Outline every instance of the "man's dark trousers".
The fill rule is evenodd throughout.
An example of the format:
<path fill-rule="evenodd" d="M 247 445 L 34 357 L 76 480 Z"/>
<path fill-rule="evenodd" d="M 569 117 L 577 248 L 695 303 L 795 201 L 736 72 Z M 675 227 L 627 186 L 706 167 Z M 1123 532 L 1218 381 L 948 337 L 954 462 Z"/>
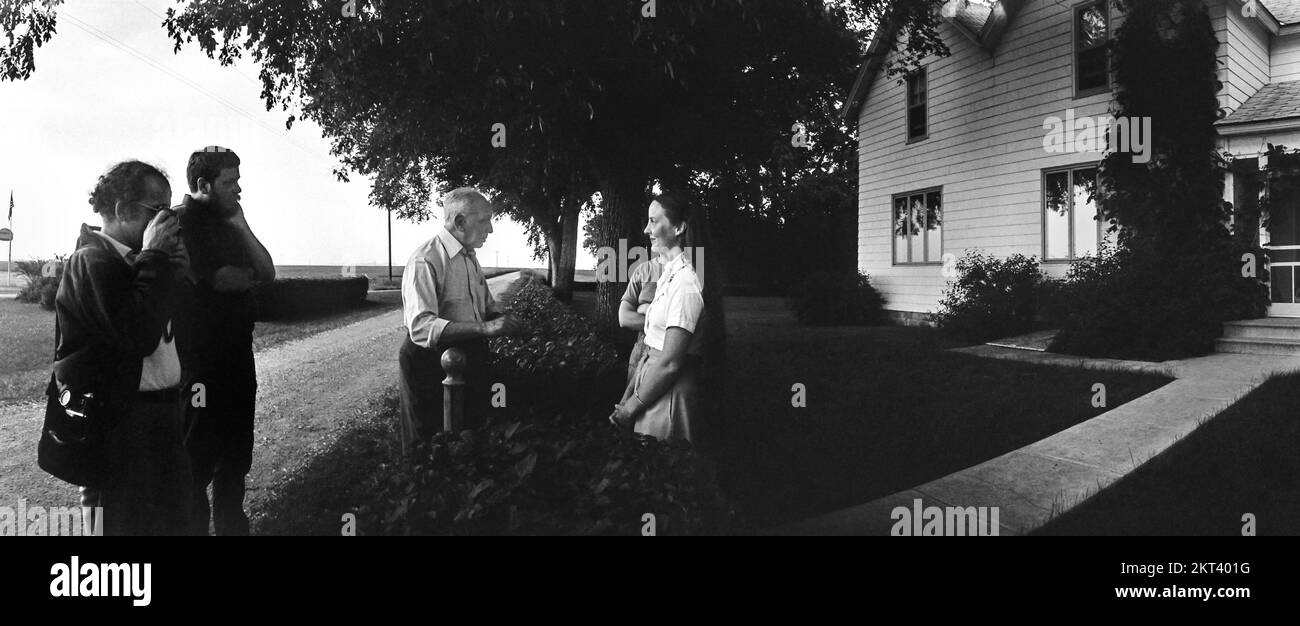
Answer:
<path fill-rule="evenodd" d="M 443 428 L 443 380 L 447 376 L 441 365 L 441 355 L 446 348 L 422 348 L 413 343 L 408 337 L 404 337 L 399 352 L 400 432 L 403 451 L 408 454 L 418 442 L 427 440 Z M 456 346 L 464 351 L 467 357 L 464 417 L 466 429 L 477 427 L 486 405 L 486 399 L 490 383 L 486 379 L 490 370 L 488 363 L 491 355 L 486 338 L 464 341 Z"/>
<path fill-rule="evenodd" d="M 242 342 L 232 339 L 220 360 L 197 375 L 193 382 L 204 385 L 206 406 L 195 407 L 195 397 L 187 406 L 187 424 L 186 448 L 190 455 L 194 481 L 194 517 L 196 534 L 207 534 L 208 520 L 212 520 L 216 535 L 249 535 L 249 520 L 243 509 L 246 476 L 251 468 L 257 383 L 251 341 L 246 339 Z M 212 488 L 212 499 L 210 508 L 207 494 L 209 484 Z"/>

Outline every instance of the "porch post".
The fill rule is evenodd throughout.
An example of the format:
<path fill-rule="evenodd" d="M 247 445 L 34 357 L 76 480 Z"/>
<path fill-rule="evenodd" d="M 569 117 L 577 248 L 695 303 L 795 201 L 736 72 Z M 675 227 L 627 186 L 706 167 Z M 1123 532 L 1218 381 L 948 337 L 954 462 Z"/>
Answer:
<path fill-rule="evenodd" d="M 466 382 L 463 376 L 467 363 L 467 358 L 463 350 L 453 347 L 443 352 L 441 359 L 441 365 L 447 376 L 442 382 L 443 388 L 443 431 L 458 431 L 463 428 L 464 422 L 465 387 Z"/>

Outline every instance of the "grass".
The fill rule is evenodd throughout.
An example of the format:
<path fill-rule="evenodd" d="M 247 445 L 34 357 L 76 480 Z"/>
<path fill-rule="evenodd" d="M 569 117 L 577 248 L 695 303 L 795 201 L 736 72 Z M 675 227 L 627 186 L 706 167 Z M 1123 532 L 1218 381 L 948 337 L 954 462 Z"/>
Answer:
<path fill-rule="evenodd" d="M 1300 420 L 1296 419 L 1295 407 L 1300 406 L 1300 373 L 1274 377 L 1127 476 L 1032 533 L 1040 535 L 1242 535 L 1244 513 L 1254 514 L 1258 535 L 1300 535 Z"/>
<path fill-rule="evenodd" d="M 399 291 L 371 292 L 364 303 L 352 309 L 304 318 L 293 318 L 273 321 L 257 322 L 254 332 L 254 349 L 258 351 L 348 325 L 400 308 L 401 304 L 401 296 Z"/>
<path fill-rule="evenodd" d="M 1150 392 L 1172 380 L 1162 376 L 1039 365 L 1015 361 L 996 361 L 946 351 L 961 344 L 934 329 L 896 326 L 864 327 L 807 327 L 797 325 L 779 298 L 727 298 L 727 373 L 721 449 L 718 453 L 723 483 L 757 525 L 775 525 L 858 504 L 932 480 L 1027 445 Z M 1093 408 L 1090 403 L 1093 383 L 1106 384 L 1108 408 Z M 594 294 L 575 294 L 574 308 L 588 315 L 593 310 Z M 806 407 L 792 407 L 795 383 L 804 384 Z"/>
<path fill-rule="evenodd" d="M 53 352 L 54 314 L 34 304 L 24 304 L 8 298 L 0 300 L 0 335 L 4 342 L 4 349 L 0 351 L 0 402 L 31 401 L 40 399 L 48 381 Z M 350 324 L 400 308 L 401 302 L 400 291 L 370 293 L 365 303 L 355 308 L 311 317 L 257 323 L 254 332 L 254 349 L 261 350 Z"/>
<path fill-rule="evenodd" d="M 341 534 L 343 512 L 356 513 L 361 505 L 373 501 L 366 478 L 388 469 L 385 464 L 398 457 L 400 445 L 396 431 L 397 395 L 394 387 L 376 394 L 375 399 L 352 419 L 340 425 L 323 437 L 307 454 L 298 466 L 287 472 L 288 479 L 272 486 L 263 506 L 252 520 L 255 535 L 324 536 Z M 372 534 L 371 529 L 357 528 L 357 534 Z"/>
<path fill-rule="evenodd" d="M 725 395 L 730 412 L 725 419 L 724 482 L 756 521 L 777 524 L 860 503 L 932 480 L 1027 445 L 1147 393 L 1171 380 L 1160 376 L 1045 366 L 1013 361 L 993 361 L 945 351 L 951 344 L 934 329 L 898 327 L 845 328 L 771 327 L 729 324 L 728 361 L 746 366 L 729 368 Z M 1092 408 L 1090 401 L 1092 384 L 1105 383 L 1110 408 Z M 792 407 L 793 384 L 802 383 L 806 390 L 806 407 Z"/>
<path fill-rule="evenodd" d="M 0 298 L 0 335 L 3 339 L 4 348 L 0 352 L 0 402 L 38 399 L 48 383 L 54 348 L 54 314 L 34 304 L 20 303 L 11 298 Z"/>

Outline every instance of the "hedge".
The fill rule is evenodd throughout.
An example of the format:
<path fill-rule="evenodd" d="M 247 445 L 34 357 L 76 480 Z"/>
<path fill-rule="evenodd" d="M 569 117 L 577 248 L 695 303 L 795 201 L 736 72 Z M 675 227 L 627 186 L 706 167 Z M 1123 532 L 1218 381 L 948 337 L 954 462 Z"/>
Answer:
<path fill-rule="evenodd" d="M 502 302 L 528 329 L 521 336 L 491 339 L 491 376 L 507 385 L 507 407 L 490 409 L 486 426 L 476 431 L 441 432 L 406 459 L 395 453 L 367 483 L 368 502 L 359 508 L 360 528 L 383 535 L 485 535 L 489 534 L 636 535 L 654 529 L 655 534 L 689 535 L 745 533 L 742 519 L 721 491 L 713 464 L 684 442 L 665 442 L 613 428 L 606 420 L 623 389 L 627 370 L 612 347 L 600 339 L 593 324 L 554 298 L 548 285 L 527 274 L 503 293 Z M 390 400 L 385 407 L 391 423 L 397 420 L 396 402 Z"/>
<path fill-rule="evenodd" d="M 274 320 L 287 318 L 311 316 L 321 313 L 356 307 L 365 301 L 369 288 L 369 277 L 360 276 L 349 278 L 300 278 L 280 279 L 259 285 L 254 290 L 254 296 L 257 303 L 259 320 Z"/>
<path fill-rule="evenodd" d="M 947 285 L 939 310 L 932 316 L 938 326 L 948 332 L 967 341 L 976 342 L 1022 334 L 1032 331 L 1051 287 L 1035 256 L 1016 254 L 1001 258 L 975 250 L 969 252 L 956 262 L 957 278 Z"/>
<path fill-rule="evenodd" d="M 595 324 L 555 298 L 550 287 L 536 274 L 530 272 L 514 282 L 502 296 L 503 304 L 523 323 L 524 331 L 518 336 L 489 339 L 493 359 L 490 366 L 496 382 L 506 383 L 512 403 L 515 399 L 544 412 L 552 412 L 564 408 L 584 412 L 600 407 L 609 410 L 621 397 L 626 377 L 626 368 L 616 349 L 602 338 Z"/>
<path fill-rule="evenodd" d="M 859 272 L 818 271 L 813 273 L 791 287 L 787 293 L 786 304 L 802 325 L 875 325 L 883 322 L 885 299 L 871 283 L 868 276 Z M 740 295 L 729 291 L 729 295 Z"/>

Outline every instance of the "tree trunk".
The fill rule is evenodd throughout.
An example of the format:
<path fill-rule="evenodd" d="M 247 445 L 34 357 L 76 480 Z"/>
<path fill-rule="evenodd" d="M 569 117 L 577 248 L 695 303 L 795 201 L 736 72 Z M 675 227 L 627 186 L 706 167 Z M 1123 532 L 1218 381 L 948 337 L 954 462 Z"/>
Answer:
<path fill-rule="evenodd" d="M 554 289 L 559 273 L 557 266 L 562 255 L 561 247 L 562 243 L 554 231 L 548 230 L 546 236 L 546 240 L 548 255 L 548 266 L 547 281 Z"/>
<path fill-rule="evenodd" d="M 602 226 L 599 230 L 598 247 L 611 249 L 616 252 L 642 243 L 640 232 L 647 201 L 645 194 L 646 183 L 644 178 L 633 175 L 603 177 L 600 182 L 600 190 L 602 194 Z M 618 270 L 613 280 L 602 280 L 598 273 L 595 319 L 601 329 L 619 329 L 617 315 L 619 302 L 627 286 L 626 258 L 615 258 Z M 627 240 L 624 248 L 620 248 L 619 239 Z"/>
<path fill-rule="evenodd" d="M 571 302 L 573 296 L 578 240 L 578 225 L 581 202 L 576 199 L 566 199 L 563 205 L 563 211 L 560 222 L 560 235 L 558 248 L 552 246 L 552 259 L 559 259 L 552 263 L 552 287 L 557 298 L 565 302 Z"/>

